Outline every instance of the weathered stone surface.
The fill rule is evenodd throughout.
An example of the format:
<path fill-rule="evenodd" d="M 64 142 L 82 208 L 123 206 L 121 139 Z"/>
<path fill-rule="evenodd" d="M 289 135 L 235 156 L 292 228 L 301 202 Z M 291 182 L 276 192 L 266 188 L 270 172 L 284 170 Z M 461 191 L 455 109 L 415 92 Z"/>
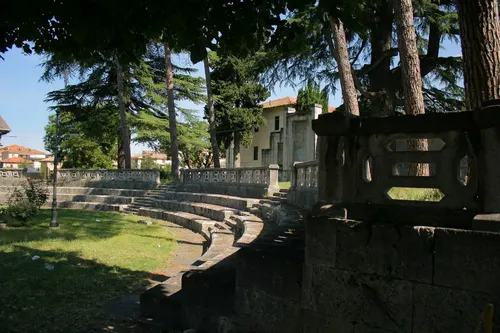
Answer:
<path fill-rule="evenodd" d="M 399 332 L 410 332 L 411 328 L 412 308 L 412 296 L 413 288 L 411 282 L 391 279 L 384 279 L 372 276 L 315 265 L 310 272 L 311 278 L 304 278 L 304 286 L 310 294 L 303 302 L 303 308 L 334 317 L 343 318 L 347 321 L 355 323 L 361 322 L 382 329 L 391 330 Z"/>
<path fill-rule="evenodd" d="M 499 318 L 500 314 L 499 308 L 498 297 L 460 290 L 417 283 L 415 286 L 414 295 L 413 333 L 440 333 L 444 332 L 463 333 L 469 333 L 474 332 L 485 308 L 488 303 L 494 303 L 496 311 L 493 318 Z M 493 332 L 498 332 L 500 328 L 498 321 L 496 325 L 493 329 Z"/>
<path fill-rule="evenodd" d="M 366 222 L 361 223 L 357 222 L 339 220 L 337 231 L 337 268 L 351 270 L 366 273 L 431 283 L 432 279 L 432 265 L 434 228 L 387 225 L 379 225 Z"/>
<path fill-rule="evenodd" d="M 376 327 L 371 326 L 363 324 L 364 323 L 357 323 L 354 327 L 354 333 L 399 333 L 399 331 L 383 329 Z"/>
<path fill-rule="evenodd" d="M 436 229 L 435 236 L 434 284 L 439 285 L 486 293 L 496 295 L 500 295 L 500 234 L 496 233 L 451 229 Z"/>
<path fill-rule="evenodd" d="M 235 307 L 238 324 L 243 327 L 246 327 L 246 331 L 251 332 L 261 332 L 280 333 L 284 332 L 297 333 L 302 333 L 302 314 L 299 302 L 293 301 L 272 296 L 253 289 L 237 288 L 236 299 L 241 303 Z"/>
<path fill-rule="evenodd" d="M 333 218 L 323 217 L 309 219 L 306 225 L 306 262 L 309 264 L 316 264 L 335 267 L 336 263 L 336 257 L 337 253 L 336 249 L 337 243 L 337 220 Z"/>
<path fill-rule="evenodd" d="M 353 324 L 343 318 L 335 317 L 329 315 L 319 314 L 313 311 L 305 310 L 304 313 L 304 326 L 303 333 L 353 333 Z"/>
<path fill-rule="evenodd" d="M 500 214 L 483 214 L 475 216 L 472 222 L 472 229 L 479 231 L 483 231 L 500 232 Z"/>
<path fill-rule="evenodd" d="M 258 290 L 264 293 L 285 299 L 290 299 L 300 303 L 301 296 L 302 274 L 302 260 L 295 260 L 278 255 L 275 255 L 266 251 L 255 251 L 251 249 L 242 249 L 239 253 L 239 262 L 236 273 L 236 285 L 239 287 Z"/>

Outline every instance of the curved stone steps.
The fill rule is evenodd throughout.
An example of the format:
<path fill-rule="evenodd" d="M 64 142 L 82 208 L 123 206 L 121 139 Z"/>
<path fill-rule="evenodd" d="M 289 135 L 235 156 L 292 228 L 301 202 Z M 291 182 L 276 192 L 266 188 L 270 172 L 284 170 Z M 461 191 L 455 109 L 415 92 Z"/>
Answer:
<path fill-rule="evenodd" d="M 105 211 L 122 212 L 127 207 L 126 205 L 102 203 L 90 202 L 61 201 L 57 203 L 57 208 L 72 209 L 86 210 L 99 211 Z M 48 202 L 43 206 L 47 208 L 51 207 L 51 202 Z"/>
<path fill-rule="evenodd" d="M 78 194 L 63 194 L 65 193 L 59 194 L 58 192 L 57 197 L 58 201 L 64 202 L 65 201 L 83 202 L 112 204 L 127 205 L 134 203 L 134 197 L 126 196 L 116 196 L 100 195 Z"/>
<path fill-rule="evenodd" d="M 57 187 L 57 194 L 88 195 L 118 196 L 123 197 L 140 197 L 145 196 L 148 191 L 147 190 L 129 189 L 100 188 L 80 187 Z M 51 194 L 52 188 L 49 184 L 48 189 Z"/>
<path fill-rule="evenodd" d="M 153 199 L 166 200 L 173 200 L 191 202 L 198 202 L 216 205 L 241 210 L 245 210 L 258 203 L 260 199 L 250 199 L 224 195 L 203 193 L 181 192 L 165 190 L 152 190 L 147 193 L 146 197 L 149 197 Z"/>

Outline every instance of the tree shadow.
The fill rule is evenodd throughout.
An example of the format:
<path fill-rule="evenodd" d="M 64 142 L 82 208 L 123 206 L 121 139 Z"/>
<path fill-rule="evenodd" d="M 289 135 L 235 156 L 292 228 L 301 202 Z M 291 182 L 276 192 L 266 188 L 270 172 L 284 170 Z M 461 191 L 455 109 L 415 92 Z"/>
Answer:
<path fill-rule="evenodd" d="M 0 283 L 2 287 L 0 291 L 0 332 L 22 333 L 67 332 L 71 333 L 90 332 L 104 332 L 109 325 L 110 316 L 104 312 L 103 304 L 112 299 L 127 293 L 133 293 L 143 289 L 151 275 L 149 272 L 131 270 L 103 265 L 92 260 L 83 259 L 75 252 L 42 251 L 37 249 L 35 253 L 41 257 L 37 260 L 31 260 L 35 250 L 22 246 L 13 246 L 9 252 L 0 252 Z M 132 304 L 135 311 L 139 304 Z"/>
<path fill-rule="evenodd" d="M 7 245 L 23 241 L 27 241 L 45 239 L 50 240 L 50 239 L 73 240 L 84 237 L 90 239 L 100 239 L 109 238 L 118 235 L 122 229 L 126 227 L 126 223 L 123 215 L 110 213 L 92 212 L 76 210 L 58 210 L 58 219 L 60 223 L 60 229 L 56 230 L 49 230 L 48 227 L 51 216 L 50 210 L 43 209 L 39 214 L 29 221 L 29 226 L 24 227 L 14 224 L 15 227 L 10 227 L 7 229 L 0 231 L 0 245 Z"/>

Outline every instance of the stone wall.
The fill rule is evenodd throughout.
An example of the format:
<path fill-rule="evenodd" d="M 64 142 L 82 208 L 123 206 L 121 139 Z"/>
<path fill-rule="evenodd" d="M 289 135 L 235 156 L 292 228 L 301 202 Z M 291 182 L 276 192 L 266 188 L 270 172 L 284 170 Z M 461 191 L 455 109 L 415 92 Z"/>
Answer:
<path fill-rule="evenodd" d="M 72 169 L 62 169 L 57 171 L 57 178 L 58 186 L 63 187 L 85 187 L 108 188 L 131 189 L 153 189 L 160 185 L 160 173 L 159 169 L 121 170 L 112 169 L 100 170 Z"/>
<path fill-rule="evenodd" d="M 341 332 L 352 333 L 375 332 L 408 332 L 419 333 L 442 332 L 467 333 L 474 332 L 488 304 L 494 304 L 496 319 L 500 314 L 500 277 L 500 234 L 468 230 L 364 222 L 341 219 L 320 213 L 309 219 L 306 228 L 306 257 L 305 261 L 302 306 L 304 311 L 304 332 Z M 493 332 L 500 330 L 500 324 L 497 320 Z"/>
<path fill-rule="evenodd" d="M 24 169 L 0 169 L 0 186 L 15 186 L 19 185 L 22 181 L 26 181 L 27 179 L 27 171 Z"/>
<path fill-rule="evenodd" d="M 318 185 L 317 181 L 318 177 L 318 161 L 310 161 L 312 162 L 295 163 L 292 169 L 291 186 L 287 195 L 287 202 L 295 206 L 303 208 L 310 209 L 315 205 L 318 200 Z"/>
<path fill-rule="evenodd" d="M 274 193 L 279 191 L 278 176 L 279 165 L 268 165 L 270 166 L 244 168 L 220 169 L 185 169 L 181 170 L 181 183 L 177 186 L 178 190 L 202 193 L 209 193 L 230 195 L 251 198 L 263 198 Z"/>

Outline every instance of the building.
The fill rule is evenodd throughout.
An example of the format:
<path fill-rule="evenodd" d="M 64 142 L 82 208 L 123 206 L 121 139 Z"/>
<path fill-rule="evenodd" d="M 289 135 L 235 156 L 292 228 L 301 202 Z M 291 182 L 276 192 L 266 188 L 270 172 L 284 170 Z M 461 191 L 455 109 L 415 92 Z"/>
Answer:
<path fill-rule="evenodd" d="M 302 162 L 316 159 L 316 136 L 312 129 L 312 120 L 317 118 L 322 112 L 322 105 L 312 105 L 309 113 L 299 113 L 295 111 L 296 97 L 285 97 L 279 99 L 266 102 L 263 105 L 263 115 L 266 120 L 265 124 L 254 130 L 252 143 L 250 147 L 240 147 L 240 157 L 238 166 L 238 159 L 234 155 L 234 146 L 228 149 L 227 154 L 228 167 L 252 167 L 276 164 L 280 165 L 280 180 L 289 180 L 289 173 L 294 162 Z M 336 108 L 330 107 L 328 111 L 333 112 Z"/>
<path fill-rule="evenodd" d="M 3 168 L 19 168 L 27 164 L 32 165 L 34 169 L 40 170 L 41 165 L 41 161 L 47 157 L 47 154 L 41 151 L 35 149 L 29 148 L 14 144 L 12 145 L 6 146 L 0 149 L 0 162 Z"/>
<path fill-rule="evenodd" d="M 1 140 L 2 135 L 8 134 L 11 130 L 10 128 L 2 117 L 0 115 L 0 140 Z M 2 146 L 0 141 L 0 148 Z"/>
<path fill-rule="evenodd" d="M 156 165 L 161 168 L 171 164 L 171 160 L 167 160 L 167 156 L 166 154 L 158 153 L 149 150 L 145 150 L 141 154 L 133 156 L 132 157 L 132 168 L 139 169 L 141 168 L 143 160 L 148 157 L 151 157 Z"/>

